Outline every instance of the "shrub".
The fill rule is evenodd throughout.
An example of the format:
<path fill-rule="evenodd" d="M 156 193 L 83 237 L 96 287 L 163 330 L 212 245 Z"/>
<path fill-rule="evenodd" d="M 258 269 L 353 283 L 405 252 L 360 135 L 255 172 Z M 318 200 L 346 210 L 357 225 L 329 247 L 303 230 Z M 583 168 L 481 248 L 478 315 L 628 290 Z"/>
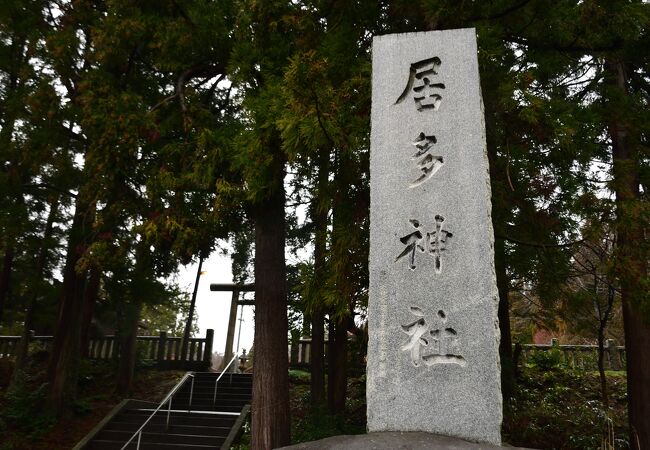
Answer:
<path fill-rule="evenodd" d="M 54 424 L 54 416 L 44 411 L 43 406 L 45 402 L 47 389 L 47 383 L 39 383 L 38 377 L 29 375 L 27 372 L 22 371 L 16 375 L 15 381 L 6 392 L 6 406 L 2 413 L 2 418 L 16 428 L 34 437 L 47 431 Z"/>
<path fill-rule="evenodd" d="M 552 370 L 557 369 L 563 366 L 563 362 L 562 353 L 559 349 L 554 347 L 546 351 L 536 351 L 532 353 L 528 359 L 527 365 L 531 367 L 538 368 L 542 370 Z"/>

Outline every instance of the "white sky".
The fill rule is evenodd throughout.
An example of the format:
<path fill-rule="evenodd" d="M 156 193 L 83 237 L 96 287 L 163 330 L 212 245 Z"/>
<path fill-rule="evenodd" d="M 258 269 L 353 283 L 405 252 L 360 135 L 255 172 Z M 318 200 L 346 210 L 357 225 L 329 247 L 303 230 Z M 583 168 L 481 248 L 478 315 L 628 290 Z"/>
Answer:
<path fill-rule="evenodd" d="M 215 251 L 203 264 L 202 270 L 204 273 L 200 279 L 196 302 L 196 311 L 198 315 L 198 324 L 200 331 L 200 336 L 205 336 L 206 329 L 210 328 L 214 329 L 213 351 L 224 354 L 230 306 L 232 296 L 230 292 L 211 292 L 208 286 L 212 283 L 233 283 L 230 257 Z M 238 312 L 238 320 L 243 307 L 243 320 L 241 331 L 240 352 L 243 347 L 248 351 L 252 346 L 254 334 L 254 306 L 240 306 Z M 198 262 L 179 267 L 178 283 L 181 289 L 191 294 L 193 291 Z M 237 347 L 237 336 L 239 328 L 239 322 L 237 322 L 233 352 Z M 249 293 L 247 298 L 254 298 L 253 294 Z"/>

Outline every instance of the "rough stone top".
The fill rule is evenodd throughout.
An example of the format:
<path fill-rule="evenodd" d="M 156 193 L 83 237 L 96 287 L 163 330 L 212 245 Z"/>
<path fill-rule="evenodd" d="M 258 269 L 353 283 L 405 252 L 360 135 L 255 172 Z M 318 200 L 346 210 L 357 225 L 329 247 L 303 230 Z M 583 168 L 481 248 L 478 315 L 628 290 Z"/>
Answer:
<path fill-rule="evenodd" d="M 516 447 L 500 446 L 483 443 L 474 443 L 455 438 L 420 432 L 376 432 L 362 435 L 346 435 L 330 437 L 322 440 L 283 447 L 279 450 L 488 450 L 508 448 L 512 449 Z M 520 450 L 527 450 L 522 448 L 516 448 Z"/>

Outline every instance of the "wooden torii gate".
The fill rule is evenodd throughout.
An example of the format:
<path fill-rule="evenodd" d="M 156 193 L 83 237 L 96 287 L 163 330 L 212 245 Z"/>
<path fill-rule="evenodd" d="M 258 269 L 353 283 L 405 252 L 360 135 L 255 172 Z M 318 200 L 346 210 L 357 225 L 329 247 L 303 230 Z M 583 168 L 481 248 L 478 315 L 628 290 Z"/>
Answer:
<path fill-rule="evenodd" d="M 227 336 L 223 359 L 222 368 L 230 361 L 233 356 L 233 349 L 234 337 L 236 326 L 238 306 L 241 305 L 255 305 L 255 300 L 239 300 L 240 292 L 255 292 L 255 287 L 254 283 L 244 284 L 224 284 L 214 283 L 210 285 L 210 291 L 223 292 L 232 292 L 232 296 L 229 317 Z"/>

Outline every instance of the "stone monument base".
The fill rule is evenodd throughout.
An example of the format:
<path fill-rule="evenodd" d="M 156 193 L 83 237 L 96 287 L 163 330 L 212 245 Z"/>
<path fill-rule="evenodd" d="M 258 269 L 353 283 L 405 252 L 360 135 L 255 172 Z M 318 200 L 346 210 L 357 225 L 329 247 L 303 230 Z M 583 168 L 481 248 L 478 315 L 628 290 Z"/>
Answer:
<path fill-rule="evenodd" d="M 506 445 L 502 446 L 474 443 L 455 438 L 420 432 L 376 432 L 360 435 L 342 435 L 311 442 L 298 444 L 281 448 L 281 450 L 488 450 L 508 448 L 516 448 Z"/>

